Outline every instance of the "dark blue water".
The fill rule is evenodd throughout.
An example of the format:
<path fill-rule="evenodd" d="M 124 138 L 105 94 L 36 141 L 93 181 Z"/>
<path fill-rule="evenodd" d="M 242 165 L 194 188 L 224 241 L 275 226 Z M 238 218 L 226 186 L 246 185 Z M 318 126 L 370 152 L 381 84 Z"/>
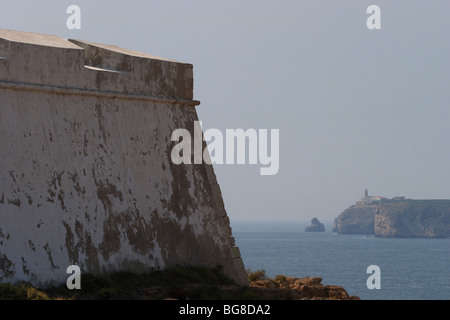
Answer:
<path fill-rule="evenodd" d="M 233 226 L 233 234 L 239 247 L 246 267 L 254 271 L 264 269 L 270 278 L 280 274 L 296 277 L 312 276 L 321 276 L 323 285 L 338 285 L 344 287 L 350 295 L 356 295 L 363 299 L 434 299 L 450 299 L 450 239 L 390 238 L 377 238 L 373 236 L 336 234 L 331 232 L 331 227 L 326 225 L 327 233 L 304 233 L 305 223 L 278 223 L 274 222 L 250 224 L 235 222 Z M 368 289 L 366 283 L 369 276 L 366 272 L 369 265 L 378 265 L 380 269 L 381 289 Z"/>

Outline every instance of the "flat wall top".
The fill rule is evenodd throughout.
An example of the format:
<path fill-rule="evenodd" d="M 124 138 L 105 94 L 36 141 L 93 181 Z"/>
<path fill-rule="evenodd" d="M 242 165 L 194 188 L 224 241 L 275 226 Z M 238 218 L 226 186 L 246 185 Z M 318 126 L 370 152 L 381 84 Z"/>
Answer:
<path fill-rule="evenodd" d="M 81 49 L 81 48 L 67 40 L 54 35 L 50 35 L 42 34 L 27 32 L 18 31 L 6 29 L 0 29 L 0 39 L 2 39 L 14 42 L 36 45 L 61 48 L 77 49 Z"/>
<path fill-rule="evenodd" d="M 115 45 L 99 44 L 101 43 L 90 42 L 82 40 L 73 39 L 69 39 L 69 41 L 81 46 L 84 44 L 94 47 L 96 47 L 111 51 L 122 54 L 135 57 L 151 59 L 160 60 L 178 63 L 182 63 L 182 62 L 170 59 L 160 57 L 140 52 L 130 50 L 119 47 Z"/>
<path fill-rule="evenodd" d="M 193 100 L 193 65 L 126 49 L 113 45 L 109 45 L 79 40 L 64 39 L 54 35 L 49 35 L 4 29 L 0 29 L 0 86 L 18 89 L 26 86 L 30 89 L 47 89 L 64 93 L 79 94 L 83 91 L 91 95 L 98 93 L 119 96 L 123 98 L 142 96 L 146 99 L 150 98 L 169 103 L 178 103 L 186 105 L 199 105 L 198 101 Z"/>

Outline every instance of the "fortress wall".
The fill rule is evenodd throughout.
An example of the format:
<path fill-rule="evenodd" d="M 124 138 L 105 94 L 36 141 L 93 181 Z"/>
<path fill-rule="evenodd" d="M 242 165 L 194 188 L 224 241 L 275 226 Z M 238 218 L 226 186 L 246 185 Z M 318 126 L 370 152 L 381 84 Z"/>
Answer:
<path fill-rule="evenodd" d="M 178 128 L 187 128 L 193 136 L 193 121 L 198 120 L 195 108 L 198 102 L 192 99 L 193 80 L 192 65 L 163 59 L 110 46 L 0 29 L 0 78 L 0 282 L 28 281 L 36 285 L 45 286 L 62 283 L 67 279 L 66 268 L 73 264 L 80 265 L 82 272 L 102 273 L 115 270 L 145 272 L 178 264 L 215 266 L 222 265 L 226 274 L 243 284 L 247 282 L 244 266 L 231 234 L 231 229 L 212 165 L 174 165 L 169 158 L 174 142 L 170 141 L 171 133 Z"/>

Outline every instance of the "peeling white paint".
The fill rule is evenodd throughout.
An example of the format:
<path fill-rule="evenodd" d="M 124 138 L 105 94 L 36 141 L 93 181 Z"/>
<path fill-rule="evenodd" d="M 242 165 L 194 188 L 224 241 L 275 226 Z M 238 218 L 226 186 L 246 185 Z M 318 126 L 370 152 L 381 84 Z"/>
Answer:
<path fill-rule="evenodd" d="M 229 223 L 222 219 L 226 214 L 212 167 L 207 165 L 176 166 L 170 163 L 171 132 L 178 127 L 192 127 L 197 117 L 194 107 L 198 102 L 192 100 L 192 65 L 142 56 L 119 48 L 82 42 L 71 42 L 51 36 L 31 34 L 0 29 L 0 48 L 7 48 L 7 59 L 0 63 L 0 282 L 26 281 L 43 286 L 65 282 L 67 266 L 75 264 L 84 272 L 98 273 L 115 270 L 129 270 L 144 272 L 177 264 L 223 265 L 225 273 L 241 282 L 246 282 L 242 263 L 235 263 L 230 253 L 231 245 Z M 100 67 L 122 72 L 102 72 Z"/>

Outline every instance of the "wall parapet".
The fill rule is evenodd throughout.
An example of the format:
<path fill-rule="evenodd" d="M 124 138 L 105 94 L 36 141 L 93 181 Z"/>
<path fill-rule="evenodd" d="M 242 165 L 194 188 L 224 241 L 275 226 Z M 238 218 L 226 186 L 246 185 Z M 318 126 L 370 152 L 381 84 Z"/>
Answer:
<path fill-rule="evenodd" d="M 114 97 L 120 99 L 139 99 L 161 101 L 165 100 L 169 103 L 179 103 L 185 105 L 199 105 L 198 101 L 193 100 L 193 68 L 192 64 L 175 61 L 125 49 L 115 46 L 77 40 L 60 38 L 52 35 L 44 35 L 4 29 L 0 29 L 0 76 L 3 80 L 2 85 L 11 88 L 15 85 L 17 89 L 40 91 L 47 90 L 58 93 L 64 90 L 72 94 L 100 94 L 106 97 Z"/>

